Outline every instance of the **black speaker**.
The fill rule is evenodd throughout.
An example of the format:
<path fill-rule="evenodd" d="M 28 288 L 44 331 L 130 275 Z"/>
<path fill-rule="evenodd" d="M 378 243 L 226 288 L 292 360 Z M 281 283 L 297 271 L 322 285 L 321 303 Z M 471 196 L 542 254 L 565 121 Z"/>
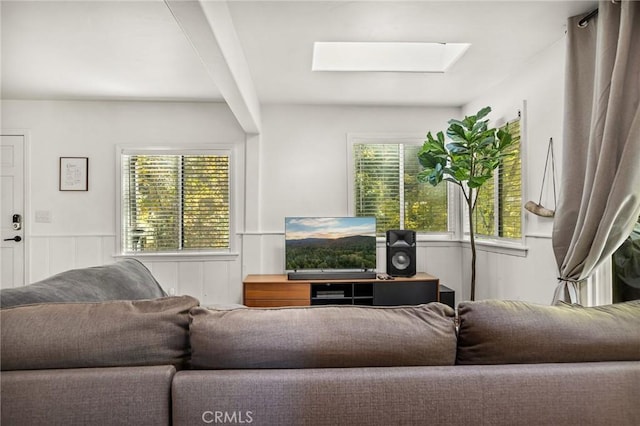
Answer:
<path fill-rule="evenodd" d="M 416 235 L 415 231 L 407 230 L 388 230 L 386 233 L 386 242 L 387 262 L 386 269 L 388 274 L 392 276 L 403 277 L 408 277 L 416 275 Z"/>
<path fill-rule="evenodd" d="M 439 302 L 447 305 L 454 309 L 455 309 L 455 291 L 449 287 L 439 284 Z"/>

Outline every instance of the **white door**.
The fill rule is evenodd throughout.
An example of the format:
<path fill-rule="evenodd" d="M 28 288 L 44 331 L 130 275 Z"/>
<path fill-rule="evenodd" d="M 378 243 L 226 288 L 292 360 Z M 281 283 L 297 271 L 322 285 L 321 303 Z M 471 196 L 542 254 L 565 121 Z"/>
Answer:
<path fill-rule="evenodd" d="M 2 135 L 0 143 L 1 182 L 0 193 L 0 235 L 2 240 L 0 247 L 0 288 L 9 288 L 24 285 L 24 263 L 25 259 L 24 226 L 24 135 Z"/>

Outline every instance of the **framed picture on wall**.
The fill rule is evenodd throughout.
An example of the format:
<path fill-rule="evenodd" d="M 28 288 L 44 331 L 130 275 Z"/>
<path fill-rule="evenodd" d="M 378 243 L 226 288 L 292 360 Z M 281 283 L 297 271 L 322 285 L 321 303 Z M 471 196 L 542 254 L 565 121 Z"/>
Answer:
<path fill-rule="evenodd" d="M 88 157 L 60 157 L 59 180 L 59 191 L 88 191 Z"/>

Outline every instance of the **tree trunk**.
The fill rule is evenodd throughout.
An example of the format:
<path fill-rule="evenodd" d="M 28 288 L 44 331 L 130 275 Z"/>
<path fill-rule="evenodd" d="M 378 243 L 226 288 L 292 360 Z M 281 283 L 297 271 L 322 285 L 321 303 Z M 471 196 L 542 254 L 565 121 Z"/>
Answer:
<path fill-rule="evenodd" d="M 473 191 L 470 191 L 468 201 L 469 227 L 470 243 L 472 256 L 471 263 L 471 279 L 470 298 L 471 302 L 475 300 L 475 292 L 476 270 L 476 254 L 475 237 L 473 215 L 474 208 L 474 204 L 472 194 Z"/>

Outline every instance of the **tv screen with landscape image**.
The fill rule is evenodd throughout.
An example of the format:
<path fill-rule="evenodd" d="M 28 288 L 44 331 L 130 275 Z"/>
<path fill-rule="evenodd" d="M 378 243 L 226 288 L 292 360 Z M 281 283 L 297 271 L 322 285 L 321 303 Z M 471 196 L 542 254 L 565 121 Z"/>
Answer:
<path fill-rule="evenodd" d="M 372 217 L 286 217 L 285 222 L 285 262 L 287 271 L 375 271 L 376 265 L 376 219 Z"/>

